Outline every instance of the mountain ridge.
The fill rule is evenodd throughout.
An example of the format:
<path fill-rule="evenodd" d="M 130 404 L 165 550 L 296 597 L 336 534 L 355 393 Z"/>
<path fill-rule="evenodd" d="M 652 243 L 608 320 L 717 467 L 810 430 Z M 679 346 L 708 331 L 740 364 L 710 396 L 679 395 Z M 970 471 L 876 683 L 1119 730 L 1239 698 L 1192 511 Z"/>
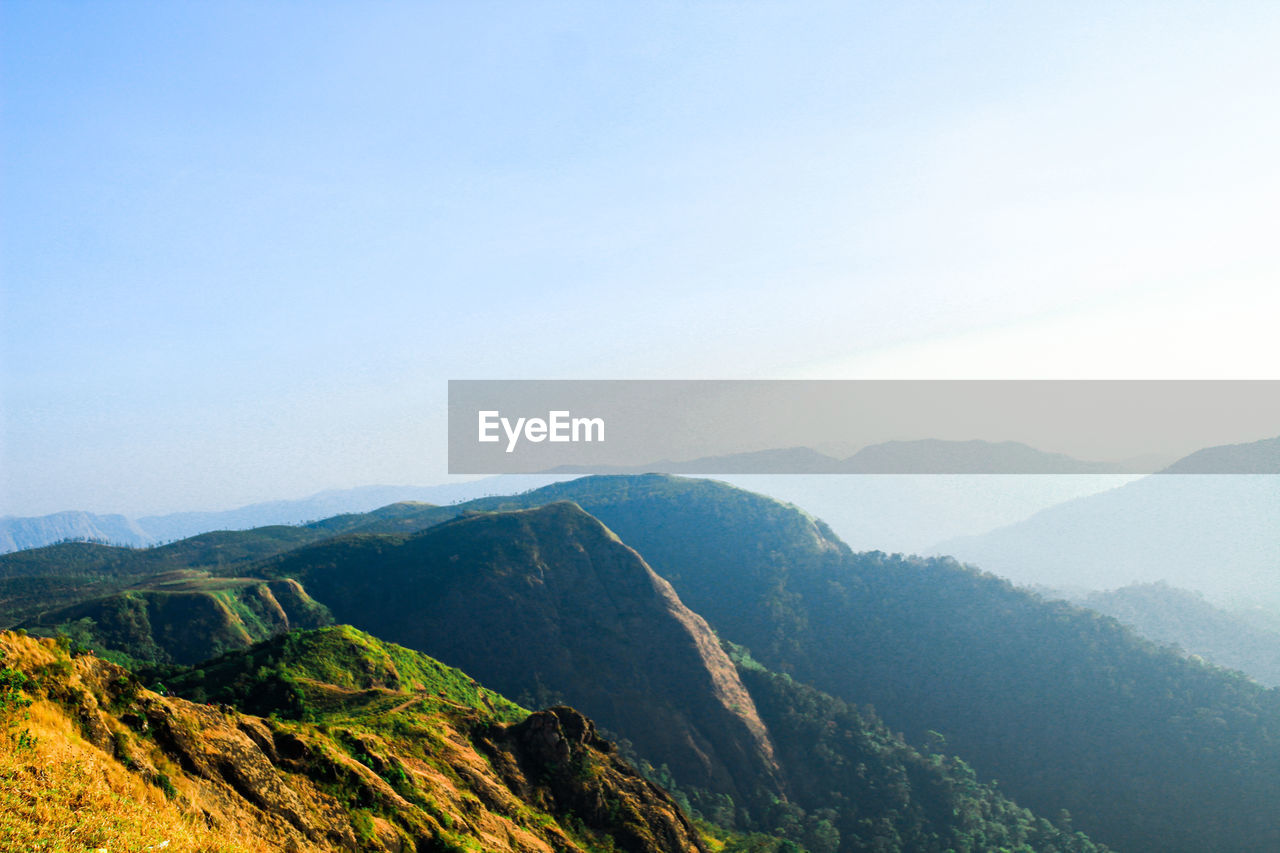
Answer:
<path fill-rule="evenodd" d="M 358 534 L 299 549 L 263 567 L 269 575 L 296 578 L 342 622 L 350 622 L 466 670 L 506 695 L 532 694 L 537 704 L 548 704 L 576 685 L 564 698 L 609 729 L 632 739 L 643 753 L 668 764 L 686 786 L 739 792 L 735 778 L 767 780 L 774 775 L 771 743 L 733 667 L 702 618 L 686 609 L 669 585 L 611 531 L 575 504 L 557 502 L 535 509 L 493 514 L 468 514 L 409 536 Z M 397 588 L 399 596 L 389 600 L 378 589 Z M 699 702 L 696 715 L 684 705 Z"/>

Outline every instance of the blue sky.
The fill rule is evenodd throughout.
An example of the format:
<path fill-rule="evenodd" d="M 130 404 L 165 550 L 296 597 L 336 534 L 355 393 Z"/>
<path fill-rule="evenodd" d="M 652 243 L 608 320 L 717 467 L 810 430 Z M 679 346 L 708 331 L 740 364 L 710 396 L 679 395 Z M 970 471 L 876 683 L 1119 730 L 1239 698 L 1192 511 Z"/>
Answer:
<path fill-rule="evenodd" d="M 72 508 L 133 513 L 218 508 L 362 483 L 437 483 L 444 473 L 446 379 L 454 378 L 1014 377 L 1276 378 L 1277 273 L 1280 8 L 1274 4 L 1010 3 L 9 3 L 0 7 L 2 145 L 0 344 L 0 513 L 27 515 Z"/>

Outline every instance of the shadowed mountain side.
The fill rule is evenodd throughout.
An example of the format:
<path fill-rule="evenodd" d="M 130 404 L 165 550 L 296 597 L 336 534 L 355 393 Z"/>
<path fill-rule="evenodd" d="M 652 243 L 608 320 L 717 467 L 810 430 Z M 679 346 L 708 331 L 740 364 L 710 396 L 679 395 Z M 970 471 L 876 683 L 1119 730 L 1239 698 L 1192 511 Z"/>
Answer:
<path fill-rule="evenodd" d="M 944 755 L 945 742 L 935 734 L 924 749 L 915 749 L 889 729 L 869 710 L 845 702 L 762 666 L 743 647 L 726 646 L 774 739 L 787 776 L 793 802 L 772 804 L 765 826 L 803 824 L 799 840 L 812 852 L 884 850 L 937 851 L 1069 851 L 1079 853 L 1106 849 L 1059 821 L 1059 827 L 1015 804 L 993 784 L 982 783 L 961 757 Z"/>
<path fill-rule="evenodd" d="M 778 792 L 772 746 L 737 673 L 704 621 L 682 605 L 669 584 L 598 521 L 573 504 L 560 503 L 529 511 L 475 515 L 439 525 L 413 537 L 353 536 L 290 553 L 267 565 L 271 574 L 298 578 L 337 618 L 460 667 L 502 693 L 544 704 L 563 698 L 629 740 L 651 761 L 668 763 L 681 784 L 731 794 L 736 800 L 758 794 L 739 787 L 742 779 Z"/>
<path fill-rule="evenodd" d="M 573 499 L 633 545 L 724 638 L 746 644 L 761 662 L 846 701 L 872 703 L 890 726 L 918 742 L 934 730 L 984 778 L 998 778 L 1004 790 L 1040 815 L 1067 809 L 1089 837 L 1128 851 L 1187 851 L 1280 849 L 1280 824 L 1273 807 L 1280 780 L 1280 696 L 1242 677 L 1157 648 L 1110 618 L 1038 597 L 951 560 L 851 553 L 821 522 L 790 506 L 713 481 L 656 476 L 582 478 L 511 499 L 475 502 L 484 509 Z"/>

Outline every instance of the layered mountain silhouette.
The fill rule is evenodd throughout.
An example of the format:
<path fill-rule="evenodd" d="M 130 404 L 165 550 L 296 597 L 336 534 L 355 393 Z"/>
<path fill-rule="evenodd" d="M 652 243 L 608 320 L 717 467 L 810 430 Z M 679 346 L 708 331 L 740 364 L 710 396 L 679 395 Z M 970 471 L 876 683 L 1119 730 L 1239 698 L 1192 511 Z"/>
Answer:
<path fill-rule="evenodd" d="M 1172 646 L 1221 666 L 1241 671 L 1268 687 L 1280 687 L 1280 632 L 1253 623 L 1242 615 L 1214 606 L 1201 594 L 1174 587 L 1166 583 L 1148 583 L 1078 595 L 1058 594 L 1090 609 L 1114 617 L 1143 636 L 1156 642 Z"/>
<path fill-rule="evenodd" d="M 1064 454 L 1042 451 L 1020 442 L 1006 441 L 924 439 L 886 442 L 866 446 L 848 458 L 836 458 L 807 447 L 782 448 L 703 457 L 684 461 L 662 460 L 635 466 L 560 466 L 547 473 L 557 474 L 592 473 L 638 473 L 655 472 L 710 475 L 745 474 L 1127 474 L 1130 468 L 1118 463 L 1083 461 Z"/>
<path fill-rule="evenodd" d="M 1206 448 L 1186 456 L 1164 469 L 1161 473 L 1172 474 L 1280 474 L 1280 437 L 1253 442 Z"/>
<path fill-rule="evenodd" d="M 1167 473 L 1144 478 L 1115 489 L 1048 508 L 1023 521 L 981 535 L 956 538 L 934 545 L 931 552 L 949 554 L 1021 583 L 1055 587 L 1114 588 L 1120 584 L 1164 582 L 1202 592 L 1217 602 L 1240 605 L 1262 601 L 1280 605 L 1280 580 L 1275 571 L 1280 564 L 1280 540 L 1275 519 L 1280 518 L 1280 474 L 1189 474 Z M 1194 462 L 1172 466 L 1169 471 L 1184 470 Z"/>
<path fill-rule="evenodd" d="M 154 544 L 158 540 L 134 520 L 118 514 L 97 514 L 81 511 L 65 511 L 37 517 L 0 516 L 0 553 L 38 547 L 64 540 L 85 540 L 133 546 Z"/>
<path fill-rule="evenodd" d="M 395 502 L 412 501 L 447 505 L 484 496 L 517 492 L 540 486 L 560 478 L 542 475 L 512 475 L 434 486 L 409 486 L 379 485 L 323 491 L 302 499 L 261 502 L 229 510 L 203 512 L 195 511 L 131 517 L 119 514 L 99 514 L 82 511 L 69 511 L 29 517 L 0 516 L 0 554 L 69 540 L 137 547 L 156 545 L 212 531 L 243 530 L 274 525 L 296 525 L 341 514 L 368 512 Z"/>

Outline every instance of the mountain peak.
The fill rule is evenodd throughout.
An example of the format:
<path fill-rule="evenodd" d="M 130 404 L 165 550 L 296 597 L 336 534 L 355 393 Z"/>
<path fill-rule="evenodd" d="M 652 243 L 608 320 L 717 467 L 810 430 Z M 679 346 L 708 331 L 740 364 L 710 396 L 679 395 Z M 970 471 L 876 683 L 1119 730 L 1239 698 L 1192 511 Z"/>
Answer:
<path fill-rule="evenodd" d="M 773 747 L 750 697 L 707 623 L 683 605 L 671 585 L 600 521 L 571 501 L 556 501 L 530 509 L 467 514 L 408 537 L 346 537 L 329 544 L 302 548 L 270 566 L 272 573 L 298 578 L 319 599 L 330 603 L 336 619 L 376 631 L 381 636 L 465 670 L 493 688 L 530 706 L 570 702 L 619 736 L 630 738 L 643 755 L 669 766 L 683 784 L 739 795 L 737 778 L 775 778 Z"/>

